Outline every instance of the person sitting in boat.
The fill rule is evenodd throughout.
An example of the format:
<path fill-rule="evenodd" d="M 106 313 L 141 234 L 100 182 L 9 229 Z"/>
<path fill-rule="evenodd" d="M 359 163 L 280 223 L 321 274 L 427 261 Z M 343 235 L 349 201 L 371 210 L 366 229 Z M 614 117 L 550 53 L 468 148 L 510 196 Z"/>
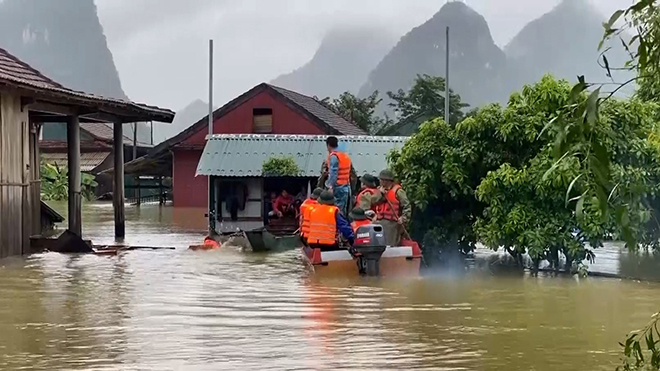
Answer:
<path fill-rule="evenodd" d="M 306 244 L 306 238 L 309 232 L 310 222 L 310 215 L 314 207 L 318 204 L 317 200 L 323 191 L 321 188 L 316 188 L 312 193 L 310 197 L 303 202 L 300 207 L 299 220 L 301 240 Z"/>
<path fill-rule="evenodd" d="M 352 226 L 354 233 L 356 233 L 358 228 L 365 225 L 371 224 L 372 222 L 367 216 L 362 208 L 356 207 L 351 211 L 350 216 L 352 220 L 351 226 Z"/>
<path fill-rule="evenodd" d="M 377 179 L 370 174 L 365 174 L 360 178 L 361 186 L 361 190 L 356 198 L 356 204 L 355 206 L 360 208 L 364 211 L 371 210 L 375 210 L 376 205 L 376 201 L 380 199 L 381 194 L 376 185 Z"/>
<path fill-rule="evenodd" d="M 376 206 L 378 224 L 382 225 L 385 235 L 385 239 L 388 246 L 398 246 L 405 229 L 405 225 L 410 221 L 412 212 L 412 206 L 407 197 L 406 193 L 399 184 L 395 183 L 393 173 L 387 169 L 380 172 L 379 177 L 381 186 L 380 191 L 382 195 Z"/>
<path fill-rule="evenodd" d="M 282 190 L 281 194 L 274 199 L 273 206 L 272 216 L 281 218 L 286 215 L 287 216 L 295 216 L 296 214 L 294 207 L 294 200 L 293 196 L 289 194 L 286 190 Z"/>
<path fill-rule="evenodd" d="M 337 206 L 335 206 L 335 198 L 331 191 L 326 190 L 321 193 L 318 200 L 318 204 L 314 207 L 310 214 L 310 226 L 309 233 L 307 237 L 307 244 L 312 248 L 318 248 L 324 251 L 338 250 L 340 246 L 337 236 L 340 235 L 352 246 L 354 241 L 354 234 L 350 224 L 344 217 Z"/>

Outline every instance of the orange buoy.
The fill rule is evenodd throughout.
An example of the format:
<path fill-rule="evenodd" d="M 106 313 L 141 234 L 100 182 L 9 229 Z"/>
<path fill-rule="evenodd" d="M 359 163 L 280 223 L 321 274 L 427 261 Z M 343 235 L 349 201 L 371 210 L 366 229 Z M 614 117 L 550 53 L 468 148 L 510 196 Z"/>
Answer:
<path fill-rule="evenodd" d="M 189 246 L 189 249 L 194 250 L 210 250 L 220 248 L 221 245 L 216 241 L 210 237 L 206 237 L 202 245 L 193 245 Z"/>

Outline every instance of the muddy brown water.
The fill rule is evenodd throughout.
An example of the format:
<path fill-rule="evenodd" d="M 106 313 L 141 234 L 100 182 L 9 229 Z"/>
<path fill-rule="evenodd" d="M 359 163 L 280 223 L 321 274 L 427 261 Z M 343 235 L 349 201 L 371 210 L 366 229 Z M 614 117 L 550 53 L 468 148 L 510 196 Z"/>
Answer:
<path fill-rule="evenodd" d="M 461 277 L 431 276 L 413 279 L 388 280 L 354 279 L 315 279 L 299 260 L 297 251 L 268 255 L 245 254 L 231 248 L 207 252 L 189 252 L 186 247 L 204 236 L 195 229 L 203 225 L 203 210 L 178 210 L 153 206 L 127 209 L 127 242 L 134 244 L 172 246 L 178 249 L 169 251 L 134 251 L 115 256 L 79 256 L 48 253 L 0 261 L 0 370 L 319 370 L 547 370 L 568 369 L 613 370 L 619 360 L 619 343 L 629 331 L 643 325 L 660 306 L 660 283 L 627 280 L 590 278 L 586 279 L 471 274 Z M 85 205 L 84 233 L 96 242 L 111 242 L 113 229 L 111 205 Z M 627 257 L 614 246 L 597 251 L 602 271 L 658 271 L 653 259 L 639 261 Z"/>

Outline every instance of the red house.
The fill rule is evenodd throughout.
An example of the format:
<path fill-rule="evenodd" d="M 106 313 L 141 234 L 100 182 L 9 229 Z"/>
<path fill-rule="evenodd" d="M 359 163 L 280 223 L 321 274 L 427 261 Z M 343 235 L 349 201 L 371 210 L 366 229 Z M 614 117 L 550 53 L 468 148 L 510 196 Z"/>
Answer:
<path fill-rule="evenodd" d="M 216 110 L 213 115 L 214 122 L 213 133 L 218 134 L 297 134 L 320 135 L 366 135 L 365 131 L 332 111 L 316 99 L 282 88 L 262 83 Z M 196 169 L 206 142 L 208 131 L 208 117 L 204 117 L 176 136 L 160 144 L 144 157 L 135 161 L 147 166 L 169 165 L 169 158 L 171 155 L 172 194 L 175 207 L 207 207 L 208 183 L 207 177 L 195 177 Z M 132 167 L 128 164 L 127 171 Z M 168 160 L 163 161 L 165 156 Z"/>

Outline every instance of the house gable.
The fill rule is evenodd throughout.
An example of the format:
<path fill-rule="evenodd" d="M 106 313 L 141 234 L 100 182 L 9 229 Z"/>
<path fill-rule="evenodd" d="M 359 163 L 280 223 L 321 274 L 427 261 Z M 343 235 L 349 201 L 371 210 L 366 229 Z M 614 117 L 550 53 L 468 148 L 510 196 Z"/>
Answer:
<path fill-rule="evenodd" d="M 213 132 L 219 134 L 247 134 L 254 133 L 254 116 L 262 113 L 261 110 L 272 110 L 272 127 L 271 134 L 336 134 L 335 132 L 321 127 L 310 115 L 306 115 L 295 108 L 293 104 L 277 96 L 269 89 L 262 89 L 253 95 L 215 119 Z M 197 147 L 202 148 L 206 142 L 207 126 L 203 126 L 197 131 L 178 145 L 186 148 Z"/>

